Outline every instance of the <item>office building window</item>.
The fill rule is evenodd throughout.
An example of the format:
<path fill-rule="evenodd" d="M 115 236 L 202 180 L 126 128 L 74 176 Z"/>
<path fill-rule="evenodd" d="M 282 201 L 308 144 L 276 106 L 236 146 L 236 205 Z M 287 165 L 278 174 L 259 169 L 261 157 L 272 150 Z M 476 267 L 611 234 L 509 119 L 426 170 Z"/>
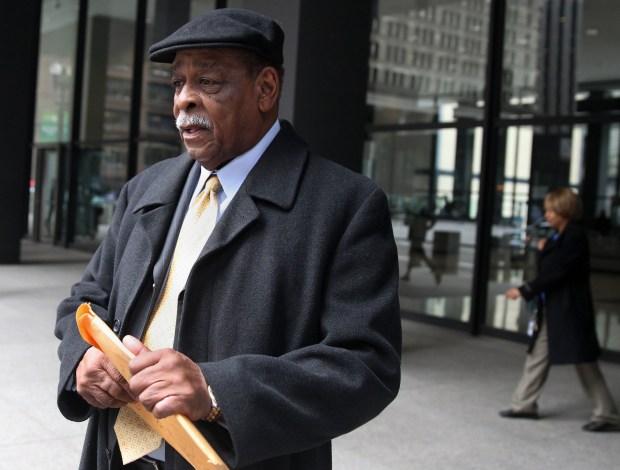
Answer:
<path fill-rule="evenodd" d="M 78 18 L 78 0 L 69 0 L 61 2 L 45 0 L 42 5 L 42 16 L 40 36 L 36 104 L 36 114 L 34 128 L 34 139 L 35 143 L 64 142 L 69 140 L 72 116 L 73 95 L 75 71 L 75 46 Z"/>
<path fill-rule="evenodd" d="M 400 2 L 378 2 L 377 16 L 374 20 L 371 41 L 381 49 L 387 50 L 387 55 L 370 56 L 370 68 L 393 68 L 395 64 L 409 68 L 409 75 L 415 74 L 421 83 L 429 83 L 423 87 L 412 87 L 408 81 L 380 82 L 370 79 L 367 101 L 372 110 L 372 123 L 377 125 L 431 122 L 454 122 L 461 119 L 482 118 L 481 104 L 484 90 L 486 64 L 485 49 L 488 18 L 488 5 L 476 13 L 476 17 L 471 16 L 474 8 L 480 8 L 483 4 L 453 0 L 431 5 L 427 2 L 416 1 Z M 400 54 L 393 54 L 393 50 L 407 51 L 408 61 Z M 460 73 L 464 63 L 470 64 L 467 75 Z M 411 34 L 397 33 L 399 31 L 411 31 Z M 463 21 L 466 16 L 469 20 Z"/>
<path fill-rule="evenodd" d="M 503 116 L 508 118 L 537 116 L 582 115 L 586 113 L 603 113 L 613 111 L 618 108 L 620 68 L 613 45 L 620 41 L 620 33 L 615 16 L 609 14 L 609 3 L 601 0 L 591 0 L 584 2 L 573 0 L 558 1 L 540 0 L 509 0 L 507 4 L 504 54 L 505 90 L 502 106 Z"/>

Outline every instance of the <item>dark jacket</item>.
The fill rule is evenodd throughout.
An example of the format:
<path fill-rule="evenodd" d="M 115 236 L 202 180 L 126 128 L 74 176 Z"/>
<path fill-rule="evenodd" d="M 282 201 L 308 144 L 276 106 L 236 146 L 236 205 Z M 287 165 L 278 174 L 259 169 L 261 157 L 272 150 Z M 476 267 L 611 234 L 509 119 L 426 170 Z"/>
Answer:
<path fill-rule="evenodd" d="M 401 334 L 398 295 L 398 264 L 386 196 L 372 181 L 313 154 L 285 121 L 280 132 L 248 176 L 217 225 L 193 269 L 181 298 L 174 346 L 200 365 L 224 413 L 227 428 L 206 422 L 196 423 L 230 468 L 303 470 L 331 468 L 330 440 L 357 427 L 377 415 L 395 397 L 399 387 Z M 142 335 L 152 293 L 154 265 L 159 256 L 182 189 L 193 162 L 186 154 L 157 164 L 139 174 L 123 187 L 109 232 L 87 268 L 82 280 L 72 288 L 72 295 L 59 306 L 56 332 L 61 362 L 58 402 L 61 412 L 70 420 L 90 419 L 81 466 L 84 470 L 105 469 L 116 439 L 111 429 L 116 413 L 94 409 L 67 388 L 88 345 L 80 338 L 75 323 L 75 311 L 80 302 L 91 302 L 95 311 L 121 335 Z M 166 459 L 168 469 L 192 468 L 168 446 Z"/>
<path fill-rule="evenodd" d="M 595 330 L 594 311 L 590 283 L 589 243 L 586 231 L 580 226 L 570 222 L 565 229 L 555 240 L 549 239 L 539 256 L 537 277 L 520 288 L 522 294 L 527 301 L 543 293 L 546 304 L 545 312 L 548 331 L 550 364 L 570 364 L 596 361 L 600 354 L 600 349 Z"/>

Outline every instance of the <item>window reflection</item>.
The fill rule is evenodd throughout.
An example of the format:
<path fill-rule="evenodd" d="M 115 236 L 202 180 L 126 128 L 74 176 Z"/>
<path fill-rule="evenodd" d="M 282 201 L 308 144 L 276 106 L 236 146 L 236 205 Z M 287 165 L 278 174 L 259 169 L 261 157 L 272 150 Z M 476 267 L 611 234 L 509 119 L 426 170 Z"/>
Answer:
<path fill-rule="evenodd" d="M 364 160 L 364 173 L 374 179 L 388 193 L 392 212 L 397 215 L 402 215 L 409 211 L 416 211 L 425 207 L 443 218 L 458 220 L 475 220 L 477 211 L 482 133 L 480 127 L 471 129 L 443 129 L 428 131 L 410 131 L 376 132 L 367 143 Z"/>
<path fill-rule="evenodd" d="M 81 120 L 79 141 L 84 142 L 76 149 L 79 162 L 76 186 L 74 240 L 77 245 L 84 247 L 95 247 L 102 239 L 111 220 L 118 195 L 127 177 L 132 96 L 133 65 L 137 4 L 136 0 L 113 0 L 105 2 L 89 2 L 86 29 L 86 46 Z"/>
<path fill-rule="evenodd" d="M 42 8 L 42 14 L 39 61 L 38 66 L 36 116 L 35 120 L 34 139 L 35 143 L 60 142 L 65 142 L 69 140 L 69 130 L 71 126 L 71 111 L 73 95 L 75 58 L 74 49 L 65 45 L 72 43 L 77 31 L 77 22 L 78 4 L 77 0 L 70 0 L 61 2 L 43 1 Z"/>
<path fill-rule="evenodd" d="M 136 0 L 114 0 L 106 2 L 90 2 L 88 12 L 86 51 L 85 80 L 83 94 L 81 133 L 82 140 L 94 142 L 109 140 L 127 139 L 129 135 L 129 124 L 130 120 L 135 30 Z"/>
<path fill-rule="evenodd" d="M 379 2 L 371 34 L 370 72 L 367 102 L 373 107 L 373 124 L 424 122 L 452 122 L 462 119 L 482 118 L 481 107 L 485 76 L 489 2 L 482 0 L 429 2 L 425 0 Z"/>
<path fill-rule="evenodd" d="M 105 234 L 112 219 L 118 196 L 126 180 L 127 145 L 122 144 L 109 144 L 84 146 L 79 149 L 80 161 L 77 190 L 77 202 L 75 226 L 76 243 L 83 247 L 96 247 Z"/>
<path fill-rule="evenodd" d="M 514 117 L 568 115 L 584 112 L 607 112 L 618 108 L 617 98 L 620 88 L 616 83 L 620 72 L 612 45 L 618 43 L 620 36 L 614 15 L 610 15 L 610 3 L 605 0 L 572 1 L 526 0 L 508 0 L 507 5 L 504 44 L 503 104 L 502 109 L 504 117 Z"/>
<path fill-rule="evenodd" d="M 406 312 L 426 314 L 465 322 L 469 320 L 476 231 L 476 223 L 480 165 L 480 141 L 483 133 L 478 129 L 444 129 L 433 131 L 403 131 L 374 133 L 366 148 L 365 173 L 376 180 L 388 194 L 399 255 L 401 308 Z"/>

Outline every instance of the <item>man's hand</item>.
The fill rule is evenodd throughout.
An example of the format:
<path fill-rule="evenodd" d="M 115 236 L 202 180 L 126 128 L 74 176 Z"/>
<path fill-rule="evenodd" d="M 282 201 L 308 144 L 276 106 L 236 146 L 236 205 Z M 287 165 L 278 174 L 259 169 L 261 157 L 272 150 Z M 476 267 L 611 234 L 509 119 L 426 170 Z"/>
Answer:
<path fill-rule="evenodd" d="M 151 351 L 133 336 L 126 336 L 122 342 L 137 356 L 129 362 L 129 368 L 132 374 L 129 384 L 133 395 L 158 419 L 164 418 L 174 414 L 182 414 L 194 421 L 204 418 L 209 412 L 211 408 L 211 402 L 208 392 L 206 381 L 199 367 L 185 355 L 169 348 Z"/>
<path fill-rule="evenodd" d="M 91 405 L 101 409 L 110 408 L 118 408 L 129 402 L 134 402 L 135 400 L 131 395 L 129 385 L 112 363 L 103 353 L 96 348 L 92 347 L 86 351 L 76 370 L 77 393 Z"/>

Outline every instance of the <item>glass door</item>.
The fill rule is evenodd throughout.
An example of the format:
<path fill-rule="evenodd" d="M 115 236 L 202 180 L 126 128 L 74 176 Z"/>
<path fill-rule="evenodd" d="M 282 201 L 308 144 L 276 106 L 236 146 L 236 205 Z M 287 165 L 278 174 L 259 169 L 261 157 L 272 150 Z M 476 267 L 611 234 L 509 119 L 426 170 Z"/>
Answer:
<path fill-rule="evenodd" d="M 33 240 L 49 242 L 56 244 L 61 241 L 63 234 L 63 222 L 66 209 L 66 201 L 64 188 L 65 176 L 65 146 L 58 145 L 53 147 L 41 147 L 36 149 L 30 187 L 30 213 L 28 228 L 29 234 Z"/>
<path fill-rule="evenodd" d="M 479 128 L 467 129 L 444 129 L 428 131 L 403 131 L 374 133 L 367 146 L 363 173 L 376 180 L 389 196 L 394 232 L 399 252 L 400 276 L 400 300 L 402 310 L 407 313 L 428 315 L 464 323 L 469 322 L 474 262 L 480 165 L 480 149 L 482 133 Z"/>

